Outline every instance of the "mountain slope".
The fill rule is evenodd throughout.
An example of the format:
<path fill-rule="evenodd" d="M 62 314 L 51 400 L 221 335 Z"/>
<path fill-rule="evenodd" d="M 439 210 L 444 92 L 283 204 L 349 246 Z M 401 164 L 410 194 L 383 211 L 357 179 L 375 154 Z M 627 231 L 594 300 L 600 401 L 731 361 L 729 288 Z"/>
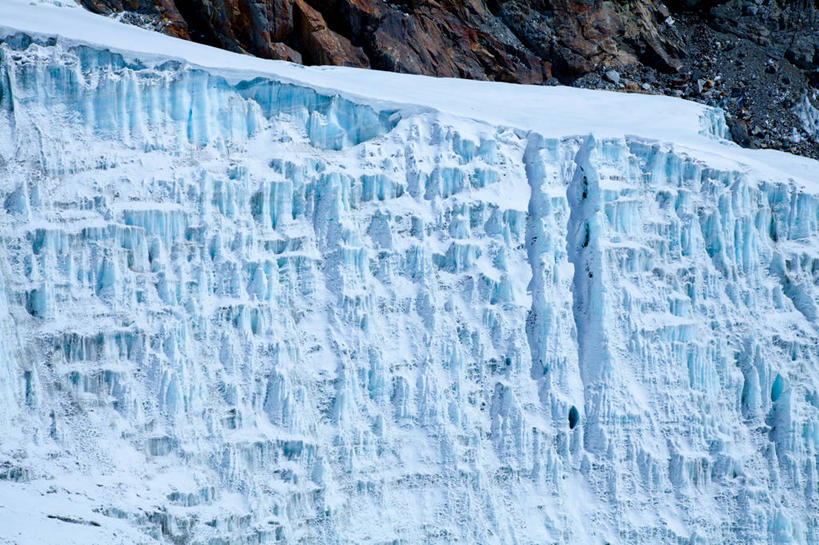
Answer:
<path fill-rule="evenodd" d="M 257 56 L 316 64 L 363 66 L 409 73 L 535 83 L 546 81 L 553 72 L 569 77 L 585 73 L 605 63 L 624 64 L 642 59 L 670 71 L 680 67 L 682 53 L 673 36 L 667 37 L 660 27 L 670 12 L 659 2 L 612 2 L 592 3 L 570 0 L 551 2 L 464 2 L 455 0 L 389 3 L 371 0 L 316 2 L 301 0 L 226 0 L 206 1 L 142 0 L 136 3 L 117 0 L 82 0 L 83 6 L 100 13 L 126 13 L 130 20 L 163 29 L 167 33 L 234 51 L 244 51 Z"/>

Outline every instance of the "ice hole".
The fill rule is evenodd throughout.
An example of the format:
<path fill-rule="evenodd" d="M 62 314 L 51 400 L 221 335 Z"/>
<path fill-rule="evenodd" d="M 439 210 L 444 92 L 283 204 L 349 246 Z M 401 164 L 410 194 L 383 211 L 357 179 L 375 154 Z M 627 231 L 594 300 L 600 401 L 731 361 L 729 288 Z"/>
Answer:
<path fill-rule="evenodd" d="M 569 425 L 570 429 L 574 429 L 578 422 L 579 418 L 579 412 L 575 406 L 571 406 L 569 411 L 568 416 Z"/>

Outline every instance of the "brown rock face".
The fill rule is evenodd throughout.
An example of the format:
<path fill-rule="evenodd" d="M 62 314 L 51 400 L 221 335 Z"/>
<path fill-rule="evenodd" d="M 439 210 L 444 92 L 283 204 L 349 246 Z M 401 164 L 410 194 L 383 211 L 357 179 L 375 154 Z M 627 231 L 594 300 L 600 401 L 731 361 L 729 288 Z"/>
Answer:
<path fill-rule="evenodd" d="M 302 58 L 310 64 L 351 66 L 360 67 L 370 67 L 369 60 L 362 49 L 353 45 L 350 40 L 329 29 L 322 14 L 303 0 L 295 0 L 294 23 L 298 37 L 303 47 Z"/>
<path fill-rule="evenodd" d="M 586 2 L 575 0 L 555 0 L 551 2 L 532 2 L 520 0 L 511 0 L 499 4 L 499 13 L 503 20 L 525 43 L 542 57 L 551 59 L 561 74 L 575 76 L 590 72 L 602 66 L 613 67 L 637 63 L 650 64 L 664 71 L 676 71 L 681 65 L 682 51 L 678 44 L 678 35 L 664 24 L 669 15 L 662 4 L 650 1 L 612 2 Z M 546 3 L 550 8 L 544 9 Z"/>
<path fill-rule="evenodd" d="M 663 23 L 669 15 L 658 0 L 593 1 L 585 0 L 371 0 L 79 0 L 86 8 L 102 13 L 129 12 L 166 33 L 239 52 L 309 64 L 326 64 L 355 66 L 421 74 L 542 84 L 555 74 L 564 81 L 605 66 L 622 66 L 640 61 L 667 72 L 680 68 L 682 53 L 677 35 Z"/>

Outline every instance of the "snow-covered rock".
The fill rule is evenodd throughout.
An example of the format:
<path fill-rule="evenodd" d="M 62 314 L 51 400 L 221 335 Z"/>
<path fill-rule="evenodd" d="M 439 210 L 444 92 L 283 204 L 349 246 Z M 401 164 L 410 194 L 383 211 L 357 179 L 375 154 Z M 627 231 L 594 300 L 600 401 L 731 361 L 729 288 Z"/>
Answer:
<path fill-rule="evenodd" d="M 751 152 L 726 143 L 720 112 L 674 99 L 442 80 L 340 69 L 311 69 L 241 57 L 125 27 L 75 9 L 36 7 L 12 0 L 0 7 L 0 533 L 0 543 L 819 543 L 819 163 L 774 152 Z"/>

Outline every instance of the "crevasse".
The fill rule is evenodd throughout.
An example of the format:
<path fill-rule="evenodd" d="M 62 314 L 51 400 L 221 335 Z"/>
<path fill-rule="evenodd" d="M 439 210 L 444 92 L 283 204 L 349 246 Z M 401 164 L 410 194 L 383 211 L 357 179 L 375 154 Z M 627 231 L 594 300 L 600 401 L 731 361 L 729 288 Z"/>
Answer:
<path fill-rule="evenodd" d="M 81 496 L 106 543 L 189 543 L 819 543 L 817 486 L 819 454 L 819 196 L 785 178 L 759 180 L 747 171 L 721 169 L 641 138 L 549 137 L 420 111 L 385 109 L 262 77 L 236 83 L 180 62 L 136 62 L 100 48 L 36 39 L 19 32 L 0 43 L 0 135 L 0 218 L 0 487 L 8 498 L 48 485 L 59 498 Z M 719 137 L 723 125 L 709 117 L 704 131 Z"/>

